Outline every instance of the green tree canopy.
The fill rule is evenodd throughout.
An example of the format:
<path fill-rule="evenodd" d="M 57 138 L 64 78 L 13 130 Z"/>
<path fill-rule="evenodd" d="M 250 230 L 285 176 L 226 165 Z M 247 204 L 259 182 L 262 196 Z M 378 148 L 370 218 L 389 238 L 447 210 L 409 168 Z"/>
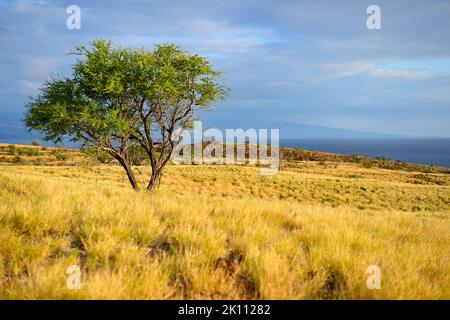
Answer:
<path fill-rule="evenodd" d="M 67 138 L 104 151 L 115 157 L 124 168 L 132 186 L 136 191 L 139 187 L 131 169 L 130 160 L 130 150 L 137 145 L 143 148 L 148 156 L 153 171 L 146 189 L 150 191 L 159 185 L 164 167 L 168 161 L 177 142 L 176 129 L 186 129 L 192 121 L 196 111 L 200 108 L 208 108 L 228 94 L 229 89 L 219 83 L 220 72 L 214 70 L 206 58 L 188 52 L 172 44 L 156 45 L 153 50 L 142 49 L 130 49 L 115 45 L 111 41 L 95 40 L 90 47 L 80 46 L 72 53 L 81 56 L 72 68 L 72 76 L 53 78 L 44 83 L 39 94 L 28 101 L 25 122 L 28 129 L 42 132 L 46 140 L 57 143 Z M 159 141 L 158 152 L 155 152 L 155 136 Z"/>

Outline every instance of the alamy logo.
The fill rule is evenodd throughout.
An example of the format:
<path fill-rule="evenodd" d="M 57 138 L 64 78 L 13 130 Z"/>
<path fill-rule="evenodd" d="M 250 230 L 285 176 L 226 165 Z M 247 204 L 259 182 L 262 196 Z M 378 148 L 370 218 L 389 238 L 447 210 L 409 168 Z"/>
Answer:
<path fill-rule="evenodd" d="M 280 165 L 279 140 L 279 129 L 270 129 L 270 137 L 267 129 L 248 129 L 244 131 L 243 129 L 225 129 L 225 137 L 221 130 L 214 128 L 209 128 L 203 132 L 202 121 L 194 121 L 194 126 L 192 130 L 179 130 L 175 133 L 179 138 L 179 144 L 174 148 L 171 159 L 174 164 L 225 164 L 230 165 L 234 164 L 243 165 L 248 163 L 254 165 L 259 164 L 261 168 L 260 172 L 262 176 L 268 176 L 276 174 L 279 170 Z"/>
<path fill-rule="evenodd" d="M 371 14 L 370 15 L 367 19 L 366 25 L 369 30 L 381 29 L 381 10 L 379 6 L 375 5 L 370 5 L 367 9 L 367 14 Z"/>
<path fill-rule="evenodd" d="M 369 275 L 367 279 L 367 288 L 371 290 L 377 289 L 381 289 L 381 270 L 379 266 L 375 265 L 371 265 L 367 268 L 366 273 Z"/>
<path fill-rule="evenodd" d="M 80 289 L 81 285 L 81 271 L 79 266 L 77 265 L 70 265 L 66 270 L 66 275 L 67 273 L 68 277 L 66 281 L 66 285 L 67 289 L 71 290 L 75 290 Z"/>
<path fill-rule="evenodd" d="M 71 5 L 67 7 L 66 12 L 69 15 L 66 20 L 66 25 L 69 30 L 72 30 L 77 29 L 77 30 L 81 29 L 81 10 L 79 6 L 75 5 Z"/>

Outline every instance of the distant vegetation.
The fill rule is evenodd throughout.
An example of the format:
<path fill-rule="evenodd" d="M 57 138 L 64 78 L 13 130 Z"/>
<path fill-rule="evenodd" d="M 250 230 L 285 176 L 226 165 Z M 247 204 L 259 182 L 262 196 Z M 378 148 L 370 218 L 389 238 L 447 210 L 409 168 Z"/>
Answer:
<path fill-rule="evenodd" d="M 299 149 L 287 148 L 280 148 L 281 160 L 281 164 L 282 168 L 288 168 L 297 167 L 301 162 L 308 161 L 316 162 L 323 166 L 344 163 L 351 163 L 358 164 L 364 168 L 375 168 L 413 172 L 450 174 L 450 168 L 416 164 L 393 160 L 382 157 L 370 157 L 355 155 L 341 155 L 329 153 Z M 36 159 L 40 159 L 42 164 L 49 165 L 58 165 L 62 163 L 66 165 L 76 165 L 90 163 L 96 163 L 116 165 L 119 164 L 110 155 L 97 149 L 88 147 L 83 149 L 70 149 L 47 147 L 40 147 L 20 145 L 10 145 L 0 144 L 0 163 L 16 163 L 14 155 L 19 155 L 23 161 L 20 163 L 27 164 L 33 164 Z M 137 146 L 130 148 L 130 161 L 134 166 L 145 165 L 150 165 L 144 150 Z"/>
<path fill-rule="evenodd" d="M 27 165 L 59 165 L 63 164 L 68 165 L 77 165 L 85 163 L 92 163 L 93 161 L 88 155 L 77 149 L 71 149 L 48 147 L 44 147 L 32 145 L 29 146 L 25 145 L 10 145 L 0 144 L 0 165 L 11 163 Z"/>
<path fill-rule="evenodd" d="M 306 161 L 333 162 L 338 163 L 342 162 L 351 163 L 357 163 L 366 168 L 371 168 L 371 167 L 384 169 L 410 171 L 409 172 L 415 171 L 427 173 L 441 173 L 450 174 L 450 168 L 444 168 L 435 166 L 415 164 L 396 160 L 391 160 L 384 157 L 370 157 L 358 155 L 341 155 L 329 153 L 299 149 L 289 148 L 281 148 L 281 152 L 283 163 L 287 166 L 289 166 L 297 161 Z"/>

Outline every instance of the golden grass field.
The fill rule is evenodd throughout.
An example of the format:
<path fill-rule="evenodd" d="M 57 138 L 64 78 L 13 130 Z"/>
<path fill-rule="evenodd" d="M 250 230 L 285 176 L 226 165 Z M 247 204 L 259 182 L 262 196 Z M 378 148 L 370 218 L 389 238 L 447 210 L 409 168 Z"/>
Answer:
<path fill-rule="evenodd" d="M 249 166 L 184 166 L 168 165 L 160 190 L 151 194 L 132 191 L 120 167 L 87 161 L 79 151 L 73 149 L 64 160 L 54 158 L 45 165 L 11 163 L 7 155 L 3 155 L 4 164 L 0 166 L 0 299 L 450 299 L 450 174 L 366 168 L 357 163 L 304 161 L 289 162 L 277 176 L 261 179 L 258 168 Z M 77 290 L 68 290 L 66 270 L 71 264 L 81 267 L 81 287 Z M 367 289 L 368 265 L 378 265 L 381 270 L 381 288 L 376 290 Z M 136 172 L 143 183 L 149 168 L 135 167 Z M 55 153 L 47 148 L 44 152 L 49 160 Z"/>

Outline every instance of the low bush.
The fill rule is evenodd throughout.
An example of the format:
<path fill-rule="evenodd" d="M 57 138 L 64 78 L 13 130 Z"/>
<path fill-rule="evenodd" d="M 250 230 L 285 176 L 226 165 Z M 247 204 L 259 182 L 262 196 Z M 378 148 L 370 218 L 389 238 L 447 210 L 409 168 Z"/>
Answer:
<path fill-rule="evenodd" d="M 65 150 L 56 150 L 56 152 L 54 153 L 57 160 L 60 161 L 64 161 L 68 159 L 68 156 Z"/>
<path fill-rule="evenodd" d="M 15 155 L 17 152 L 17 147 L 14 145 L 10 145 L 8 146 L 9 152 L 10 155 Z"/>

